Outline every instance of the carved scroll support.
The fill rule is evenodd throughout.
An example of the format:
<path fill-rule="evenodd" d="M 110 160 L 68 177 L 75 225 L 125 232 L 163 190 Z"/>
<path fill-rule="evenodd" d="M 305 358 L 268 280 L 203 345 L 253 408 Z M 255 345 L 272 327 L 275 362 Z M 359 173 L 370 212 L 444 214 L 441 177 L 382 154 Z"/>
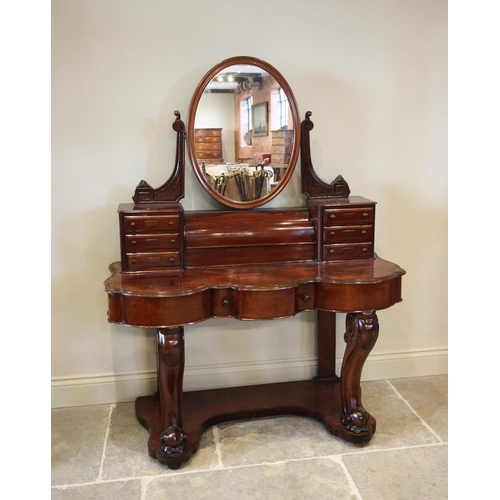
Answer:
<path fill-rule="evenodd" d="M 367 434 L 369 441 L 375 425 L 371 426 L 369 420 L 374 424 L 374 420 L 362 406 L 360 385 L 362 368 L 378 337 L 379 331 L 378 318 L 374 311 L 360 313 L 349 313 L 346 318 L 346 331 L 344 338 L 346 345 L 341 371 L 341 395 L 342 411 L 341 420 L 342 424 L 347 430 L 356 434 Z"/>
<path fill-rule="evenodd" d="M 184 366 L 184 332 L 183 327 L 168 329 L 157 329 L 158 388 L 160 397 L 162 422 L 164 430 L 160 437 L 160 448 L 165 460 L 172 469 L 181 465 L 184 460 L 183 454 L 185 453 L 187 444 L 186 434 L 182 428 L 181 402 Z"/>
<path fill-rule="evenodd" d="M 319 198 L 323 197 L 344 198 L 348 197 L 350 193 L 350 187 L 340 174 L 329 184 L 325 183 L 316 173 L 311 160 L 310 141 L 310 131 L 313 129 L 314 125 L 310 118 L 312 114 L 309 110 L 301 124 L 301 175 L 302 193 L 309 198 Z"/>
<path fill-rule="evenodd" d="M 176 155 L 174 170 L 170 177 L 163 185 L 158 188 L 151 187 L 146 181 L 142 180 L 137 187 L 132 200 L 137 204 L 159 203 L 166 202 L 179 202 L 184 196 L 185 157 L 185 124 L 180 118 L 180 111 L 174 111 L 176 119 L 171 127 L 177 132 Z"/>

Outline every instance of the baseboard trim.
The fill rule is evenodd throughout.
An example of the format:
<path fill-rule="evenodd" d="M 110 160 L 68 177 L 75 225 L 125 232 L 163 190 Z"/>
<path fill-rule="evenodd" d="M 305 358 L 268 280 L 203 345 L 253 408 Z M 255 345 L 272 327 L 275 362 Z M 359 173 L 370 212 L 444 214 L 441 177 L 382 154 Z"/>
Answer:
<path fill-rule="evenodd" d="M 184 375 L 184 391 L 196 390 L 307 379 L 315 376 L 316 362 L 314 358 L 301 358 L 280 360 L 221 364 L 186 367 Z M 156 389 L 156 371 L 131 372 L 130 373 L 64 377 L 52 377 L 52 408 L 114 403 L 132 401 L 139 396 L 153 393 Z M 364 365 L 362 381 L 414 377 L 446 374 L 448 370 L 448 348 L 371 354 Z M 336 358 L 337 373 L 339 374 L 342 358 Z"/>

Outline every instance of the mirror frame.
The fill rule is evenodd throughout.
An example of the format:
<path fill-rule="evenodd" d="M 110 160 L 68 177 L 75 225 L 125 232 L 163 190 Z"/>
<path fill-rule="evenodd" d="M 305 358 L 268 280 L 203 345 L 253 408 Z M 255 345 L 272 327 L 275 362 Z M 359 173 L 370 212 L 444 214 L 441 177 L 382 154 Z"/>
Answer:
<path fill-rule="evenodd" d="M 300 117 L 295 97 L 288 83 L 279 71 L 267 62 L 250 56 L 237 56 L 225 60 L 216 65 L 202 78 L 193 95 L 189 108 L 187 120 L 187 133 L 188 153 L 191 164 L 197 178 L 205 190 L 210 196 L 228 207 L 240 209 L 252 209 L 266 204 L 278 195 L 288 183 L 295 169 L 300 149 Z M 274 190 L 269 194 L 258 199 L 244 202 L 232 200 L 223 196 L 213 189 L 203 174 L 201 167 L 196 156 L 194 130 L 195 117 L 200 100 L 207 86 L 218 73 L 229 66 L 243 64 L 257 66 L 270 74 L 278 83 L 287 95 L 293 123 L 294 139 L 291 156 L 285 174 Z"/>

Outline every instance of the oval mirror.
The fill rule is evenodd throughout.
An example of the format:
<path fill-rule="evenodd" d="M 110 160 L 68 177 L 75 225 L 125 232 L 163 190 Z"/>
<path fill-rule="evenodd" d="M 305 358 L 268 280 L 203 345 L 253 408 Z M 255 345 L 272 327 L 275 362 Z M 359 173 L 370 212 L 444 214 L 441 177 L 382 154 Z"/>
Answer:
<path fill-rule="evenodd" d="M 298 108 L 292 91 L 285 79 L 272 65 L 252 57 L 242 56 L 228 59 L 215 66 L 203 78 L 196 89 L 190 104 L 187 121 L 188 153 L 196 175 L 205 190 L 214 198 L 228 207 L 247 209 L 263 205 L 275 197 L 285 187 L 293 172 L 298 157 L 300 142 L 300 126 Z"/>

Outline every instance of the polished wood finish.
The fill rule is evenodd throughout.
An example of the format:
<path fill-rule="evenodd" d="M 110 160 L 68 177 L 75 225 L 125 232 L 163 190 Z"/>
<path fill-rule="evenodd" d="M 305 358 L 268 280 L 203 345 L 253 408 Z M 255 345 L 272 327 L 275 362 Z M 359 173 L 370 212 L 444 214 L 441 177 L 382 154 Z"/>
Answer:
<path fill-rule="evenodd" d="M 374 255 L 375 203 L 362 197 L 353 196 L 346 198 L 309 198 L 306 203 L 311 213 L 318 230 L 316 236 L 317 251 L 316 258 L 320 260 L 329 261 L 364 258 L 371 259 Z"/>
<path fill-rule="evenodd" d="M 166 272 L 179 273 L 183 266 L 184 226 L 183 209 L 179 203 L 171 203 L 162 205 L 144 204 L 137 205 L 131 204 L 121 204 L 118 209 L 120 225 L 121 251 L 122 272 Z"/>
<path fill-rule="evenodd" d="M 147 274 L 139 275 L 123 273 L 119 261 L 110 266 L 113 275 L 105 281 L 105 288 L 110 297 L 109 321 L 137 327 L 149 328 L 182 326 L 216 317 L 232 317 L 240 319 L 275 319 L 293 316 L 300 312 L 317 309 L 326 311 L 343 312 L 387 309 L 401 300 L 401 278 L 404 273 L 400 266 L 376 257 L 372 259 L 359 259 L 327 263 L 303 262 L 261 265 L 214 267 L 197 267 L 186 269 L 179 275 L 156 275 L 153 281 Z"/>
<path fill-rule="evenodd" d="M 274 67 L 268 63 L 257 58 L 246 56 L 237 56 L 225 60 L 215 66 L 204 76 L 195 90 L 189 108 L 187 122 L 188 155 L 196 176 L 203 187 L 211 197 L 226 206 L 238 209 L 252 209 L 263 205 L 271 200 L 280 193 L 292 176 L 299 155 L 301 130 L 300 125 L 300 117 L 296 100 L 291 88 L 281 73 Z M 196 143 L 195 120 L 197 110 L 200 100 L 211 81 L 221 71 L 231 66 L 240 64 L 256 66 L 270 74 L 280 85 L 287 97 L 293 124 L 293 143 L 288 166 L 275 188 L 267 195 L 251 201 L 237 201 L 229 199 L 218 192 L 207 182 L 196 153 Z"/>
<path fill-rule="evenodd" d="M 133 197 L 135 204 L 144 204 L 166 202 L 179 202 L 184 196 L 185 136 L 185 125 L 181 118 L 180 111 L 174 111 L 176 118 L 172 126 L 177 133 L 176 154 L 175 164 L 173 172 L 170 177 L 163 185 L 156 189 L 150 186 L 146 181 L 142 180 L 137 187 Z"/>
<path fill-rule="evenodd" d="M 185 392 L 182 399 L 183 427 L 186 437 L 183 454 L 166 454 L 160 444 L 165 424 L 161 417 L 161 402 L 157 395 L 140 397 L 136 401 L 136 415 L 141 424 L 149 430 L 148 450 L 151 457 L 173 469 L 177 469 L 190 459 L 193 454 L 198 450 L 202 434 L 213 425 L 230 421 L 284 415 L 306 416 L 319 421 L 331 435 L 339 437 L 358 446 L 364 446 L 369 442 L 376 428 L 376 420 L 372 415 L 368 415 L 366 429 L 360 432 L 349 431 L 341 422 L 342 411 L 340 380 L 330 380 L 319 382 L 306 380 L 302 381 L 248 386 L 198 391 Z"/>
<path fill-rule="evenodd" d="M 344 198 L 348 197 L 350 193 L 350 189 L 347 183 L 340 174 L 334 180 L 331 184 L 325 183 L 316 173 L 313 166 L 310 149 L 310 132 L 314 127 L 314 123 L 309 119 L 312 114 L 309 110 L 301 124 L 301 176 L 302 192 L 309 198 L 333 197 L 340 198 Z"/>
<path fill-rule="evenodd" d="M 150 431 L 148 447 L 151 456 L 174 470 L 186 463 L 199 447 L 201 435 L 210 426 L 226 421 L 275 415 L 303 415 L 319 420 L 330 433 L 361 447 L 369 442 L 376 428 L 375 418 L 362 406 L 360 382 L 363 366 L 379 335 L 377 312 L 401 301 L 402 277 L 406 272 L 397 265 L 380 258 L 374 253 L 375 221 L 375 202 L 356 196 L 349 197 L 349 187 L 340 175 L 330 184 L 323 182 L 314 171 L 310 157 L 309 133 L 313 126 L 308 113 L 303 123 L 302 164 L 303 193 L 307 198 L 305 207 L 246 211 L 184 211 L 179 201 L 184 192 L 184 166 L 183 125 L 178 114 L 174 128 L 178 134 L 176 169 L 170 180 L 156 191 L 148 186 L 138 187 L 134 196 L 135 204 L 122 204 L 119 208 L 121 261 L 110 264 L 111 276 L 104 282 L 108 298 L 108 321 L 139 328 L 154 328 L 157 332 L 158 392 L 151 396 L 139 397 L 136 402 L 137 419 Z M 273 320 L 293 316 L 304 311 L 315 311 L 317 318 L 317 373 L 313 380 L 188 392 L 183 392 L 184 352 L 184 326 L 213 318 L 234 318 L 242 320 Z M 346 313 L 345 349 L 340 374 L 336 373 L 336 312 Z M 197 102 L 209 78 L 234 60 L 228 60 L 209 72 L 196 91 L 190 111 L 189 127 L 193 127 Z M 272 69 L 264 63 L 248 58 L 249 63 Z"/>
<path fill-rule="evenodd" d="M 308 210 L 304 209 L 287 209 L 261 210 L 249 212 L 232 211 L 190 212 L 185 214 L 186 236 L 185 262 L 186 268 L 205 266 L 223 266 L 239 264 L 258 264 L 273 262 L 301 261 L 314 259 L 315 247 L 315 231 L 313 221 Z"/>

